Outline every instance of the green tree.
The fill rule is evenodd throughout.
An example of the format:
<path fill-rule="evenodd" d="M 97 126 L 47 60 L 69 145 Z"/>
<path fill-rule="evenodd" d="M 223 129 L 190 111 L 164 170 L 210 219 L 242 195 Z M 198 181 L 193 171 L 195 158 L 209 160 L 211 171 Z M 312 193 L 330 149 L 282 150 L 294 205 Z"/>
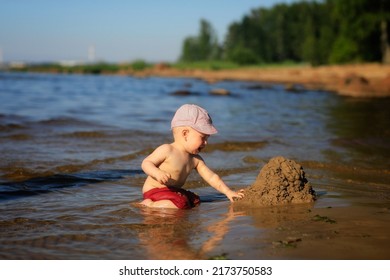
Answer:
<path fill-rule="evenodd" d="M 330 46 L 334 40 L 335 36 L 330 18 L 330 5 L 314 2 L 312 3 L 307 3 L 306 7 L 304 7 L 304 16 L 301 21 L 302 30 L 301 39 L 302 43 L 301 48 L 301 59 L 314 65 L 319 65 L 328 63 L 328 59 L 330 54 Z"/>
<path fill-rule="evenodd" d="M 308 62 L 314 65 L 333 63 L 341 63 L 379 61 L 390 63 L 390 0 L 308 0 L 286 4 L 277 4 L 270 8 L 264 8 L 260 7 L 252 10 L 239 21 L 230 24 L 222 49 L 218 45 L 216 35 L 211 25 L 206 21 L 202 19 L 198 36 L 186 38 L 183 43 L 182 60 L 187 61 L 209 60 L 222 58 L 241 64 L 271 63 L 287 61 Z"/>
<path fill-rule="evenodd" d="M 259 60 L 258 56 L 256 52 L 256 40 L 258 40 L 257 36 L 252 36 L 253 30 L 251 19 L 248 17 L 244 17 L 241 23 L 234 23 L 229 27 L 229 31 L 224 44 L 225 57 L 230 60 L 239 64 L 253 64 L 258 62 Z"/>
<path fill-rule="evenodd" d="M 387 0 L 329 0 L 326 2 L 332 6 L 332 19 L 335 27 L 337 27 L 337 37 L 334 43 L 330 57 L 330 62 L 335 63 L 354 61 L 381 61 L 384 54 L 383 45 L 388 44 L 387 39 L 381 39 L 387 37 L 388 31 L 380 27 L 386 25 L 390 18 L 390 2 Z"/>
<path fill-rule="evenodd" d="M 200 27 L 198 36 L 185 38 L 182 48 L 182 52 L 180 60 L 187 62 L 201 61 L 214 60 L 219 59 L 221 55 L 221 49 L 218 43 L 217 35 L 214 29 L 210 23 L 203 19 L 200 22 Z"/>

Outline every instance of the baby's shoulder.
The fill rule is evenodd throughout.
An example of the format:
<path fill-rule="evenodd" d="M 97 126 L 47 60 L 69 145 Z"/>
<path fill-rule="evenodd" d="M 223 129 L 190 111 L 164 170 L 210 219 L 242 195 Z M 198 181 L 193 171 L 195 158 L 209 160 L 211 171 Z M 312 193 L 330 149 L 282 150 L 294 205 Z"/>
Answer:
<path fill-rule="evenodd" d="M 170 144 L 164 143 L 166 144 L 163 144 L 157 147 L 156 150 L 172 150 L 172 148 L 171 144 Z"/>
<path fill-rule="evenodd" d="M 159 146 L 154 150 L 153 154 L 154 153 L 155 154 L 164 155 L 168 155 L 172 150 L 173 149 L 170 144 L 163 144 Z"/>
<path fill-rule="evenodd" d="M 195 167 L 200 163 L 204 163 L 204 161 L 202 157 L 198 154 L 196 155 L 192 155 L 191 157 L 193 162 L 195 166 Z"/>

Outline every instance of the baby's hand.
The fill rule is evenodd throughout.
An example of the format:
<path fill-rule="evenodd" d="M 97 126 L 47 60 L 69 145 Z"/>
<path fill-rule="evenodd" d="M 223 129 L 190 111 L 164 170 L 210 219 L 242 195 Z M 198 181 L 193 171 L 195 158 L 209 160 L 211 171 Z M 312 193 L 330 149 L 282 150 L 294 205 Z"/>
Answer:
<path fill-rule="evenodd" d="M 171 176 L 170 174 L 160 170 L 161 171 L 157 173 L 155 178 L 159 183 L 164 185 L 168 184 L 169 180 L 170 180 Z"/>
<path fill-rule="evenodd" d="M 229 192 L 229 194 L 227 195 L 230 201 L 233 202 L 242 198 L 245 196 L 244 193 L 244 189 L 242 189 L 237 192 L 233 191 Z"/>

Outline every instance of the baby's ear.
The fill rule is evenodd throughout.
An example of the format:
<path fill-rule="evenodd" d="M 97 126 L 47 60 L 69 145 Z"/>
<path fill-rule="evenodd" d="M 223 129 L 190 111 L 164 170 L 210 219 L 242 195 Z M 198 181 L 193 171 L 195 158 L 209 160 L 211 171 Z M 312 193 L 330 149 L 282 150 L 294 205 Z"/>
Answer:
<path fill-rule="evenodd" d="M 188 136 L 189 132 L 189 129 L 187 128 L 183 129 L 182 129 L 181 133 L 183 137 L 184 135 L 184 137 Z"/>
<path fill-rule="evenodd" d="M 181 131 L 181 135 L 186 142 L 189 135 L 190 130 L 187 128 L 186 128 Z"/>

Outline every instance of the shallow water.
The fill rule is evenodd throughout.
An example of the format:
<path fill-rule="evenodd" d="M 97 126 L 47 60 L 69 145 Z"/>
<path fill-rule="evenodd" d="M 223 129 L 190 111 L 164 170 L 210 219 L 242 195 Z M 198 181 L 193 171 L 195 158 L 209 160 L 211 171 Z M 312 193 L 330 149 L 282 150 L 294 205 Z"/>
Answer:
<path fill-rule="evenodd" d="M 390 99 L 351 99 L 324 92 L 306 91 L 299 93 L 286 92 L 281 85 L 264 85 L 261 89 L 256 83 L 227 81 L 214 84 L 195 79 L 70 75 L 11 73 L 0 73 L 0 239 L 2 259 L 201 259 L 219 256 L 236 259 L 298 258 L 389 258 L 387 241 L 379 232 L 388 230 L 390 199 Z M 141 161 L 154 148 L 162 143 L 171 141 L 170 121 L 176 109 L 184 103 L 195 103 L 206 108 L 211 115 L 219 133 L 211 137 L 203 158 L 233 188 L 246 187 L 254 181 L 260 168 L 272 157 L 280 155 L 294 160 L 303 165 L 307 177 L 320 197 L 315 204 L 284 208 L 250 209 L 235 209 L 224 197 L 208 186 L 194 173 L 186 187 L 201 195 L 201 207 L 186 211 L 151 210 L 136 207 L 134 203 L 141 199 L 141 188 L 145 176 L 140 168 Z M 325 209 L 360 209 L 363 214 L 356 218 L 354 227 L 338 212 L 331 212 L 344 223 L 336 225 L 344 232 L 362 230 L 361 236 L 375 227 L 377 234 L 363 240 L 367 248 L 366 253 L 351 255 L 336 249 L 334 254 L 314 255 L 304 248 L 314 240 L 314 233 L 324 226 L 336 227 L 327 223 L 319 225 L 313 217 L 324 214 Z M 208 93 L 212 88 L 224 88 L 232 92 L 231 96 L 213 96 Z M 295 252 L 280 246 L 273 236 L 290 240 L 279 244 L 293 244 Z M 187 96 L 173 95 L 176 90 L 186 90 L 192 93 Z M 336 230 L 330 228 L 327 235 L 323 233 L 323 239 L 336 238 L 332 235 Z M 296 227 L 302 227 L 309 231 L 297 233 Z M 338 240 L 352 237 L 346 233 Z M 362 223 L 367 219 L 373 223 Z"/>

